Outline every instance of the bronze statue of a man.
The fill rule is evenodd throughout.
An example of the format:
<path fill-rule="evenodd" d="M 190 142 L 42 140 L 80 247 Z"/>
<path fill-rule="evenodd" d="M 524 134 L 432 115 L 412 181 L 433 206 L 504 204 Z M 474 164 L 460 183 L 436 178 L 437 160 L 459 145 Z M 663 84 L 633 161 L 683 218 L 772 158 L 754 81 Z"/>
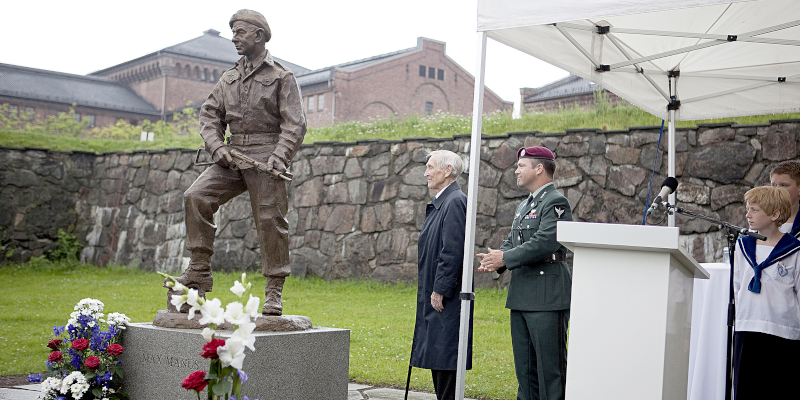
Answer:
<path fill-rule="evenodd" d="M 232 41 L 241 56 L 234 67 L 224 73 L 200 110 L 201 133 L 206 149 L 216 163 L 204 171 L 184 194 L 186 233 L 186 248 L 191 252 L 190 265 L 177 280 L 185 286 L 198 289 L 201 294 L 211 291 L 213 282 L 210 264 L 216 229 L 214 214 L 221 205 L 245 191 L 249 192 L 261 250 L 262 274 L 267 277 L 263 315 L 282 315 L 281 295 L 285 277 L 290 274 L 288 223 L 285 217 L 288 210 L 287 183 L 276 175 L 286 170 L 302 142 L 306 131 L 306 122 L 300 90 L 292 71 L 275 61 L 265 47 L 271 36 L 271 30 L 264 16 L 256 11 L 240 10 L 229 19 L 233 34 Z M 232 158 L 229 147 L 268 165 L 268 174 Z M 231 134 L 225 145 L 224 138 L 227 127 Z"/>

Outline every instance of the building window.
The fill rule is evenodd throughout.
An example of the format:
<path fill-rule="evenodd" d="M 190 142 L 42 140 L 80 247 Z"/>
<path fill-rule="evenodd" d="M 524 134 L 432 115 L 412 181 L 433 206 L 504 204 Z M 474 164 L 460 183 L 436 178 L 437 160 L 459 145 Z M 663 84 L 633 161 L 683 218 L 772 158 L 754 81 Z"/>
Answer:
<path fill-rule="evenodd" d="M 175 67 L 177 76 L 181 76 L 182 74 L 182 68 L 180 63 L 176 63 Z"/>
<path fill-rule="evenodd" d="M 314 96 L 309 96 L 308 100 L 308 104 L 307 111 L 309 112 L 313 112 L 314 110 L 315 100 Z"/>
<path fill-rule="evenodd" d="M 188 78 L 192 77 L 191 76 L 191 67 L 188 65 L 186 65 L 184 69 L 185 75 Z"/>
<path fill-rule="evenodd" d="M 95 116 L 93 115 L 86 115 L 83 119 L 85 122 L 86 120 L 86 125 L 88 128 L 92 128 L 95 127 Z"/>
<path fill-rule="evenodd" d="M 317 109 L 318 111 L 322 111 L 324 108 L 325 107 L 324 94 L 322 94 L 318 96 L 318 105 Z"/>
<path fill-rule="evenodd" d="M 74 113 L 73 112 L 72 117 L 76 122 L 80 122 L 81 118 L 81 114 L 79 113 Z"/>
<path fill-rule="evenodd" d="M 203 81 L 210 80 L 209 70 L 206 68 L 204 68 L 202 78 Z"/>
<path fill-rule="evenodd" d="M 198 66 L 195 66 L 194 71 L 194 77 L 197 79 L 202 79 L 201 72 Z"/>
<path fill-rule="evenodd" d="M 25 114 L 26 112 L 25 116 L 27 120 L 31 121 L 34 119 L 35 115 L 35 109 L 32 107 L 26 107 Z"/>
<path fill-rule="evenodd" d="M 429 67 L 428 70 L 428 78 L 434 79 L 435 77 L 435 73 L 436 69 L 433 67 Z"/>
<path fill-rule="evenodd" d="M 8 109 L 9 111 L 9 116 L 14 117 L 16 117 L 18 114 L 18 106 L 14 105 L 9 105 Z"/>
<path fill-rule="evenodd" d="M 425 105 L 425 114 L 426 116 L 430 116 L 432 113 L 433 107 L 433 103 L 431 102 L 426 102 Z"/>
<path fill-rule="evenodd" d="M 213 80 L 213 82 L 217 82 L 219 79 L 219 73 L 217 69 L 213 70 L 213 76 L 212 74 Z"/>
<path fill-rule="evenodd" d="M 423 65 L 420 65 L 419 68 L 419 76 L 424 77 L 426 76 L 427 67 Z"/>
<path fill-rule="evenodd" d="M 437 79 L 443 81 L 444 79 L 444 70 L 442 69 L 438 69 L 437 72 Z"/>
<path fill-rule="evenodd" d="M 131 118 L 130 123 L 131 125 L 136 126 L 138 125 L 138 120 L 132 119 Z"/>

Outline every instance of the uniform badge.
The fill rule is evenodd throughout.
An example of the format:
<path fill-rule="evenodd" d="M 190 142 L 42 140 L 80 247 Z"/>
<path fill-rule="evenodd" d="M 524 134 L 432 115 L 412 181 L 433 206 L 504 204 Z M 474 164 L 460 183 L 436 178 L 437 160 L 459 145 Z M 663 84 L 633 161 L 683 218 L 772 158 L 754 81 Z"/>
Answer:
<path fill-rule="evenodd" d="M 778 275 L 782 277 L 785 277 L 787 274 L 788 276 L 788 271 L 783 264 L 779 262 L 778 269 Z"/>
<path fill-rule="evenodd" d="M 554 211 L 556 214 L 558 219 L 561 219 L 563 214 L 564 214 L 565 210 L 563 207 L 555 206 L 554 207 Z"/>
<path fill-rule="evenodd" d="M 537 214 L 537 210 L 532 210 L 531 212 L 526 215 L 524 219 L 535 219 L 538 217 Z"/>

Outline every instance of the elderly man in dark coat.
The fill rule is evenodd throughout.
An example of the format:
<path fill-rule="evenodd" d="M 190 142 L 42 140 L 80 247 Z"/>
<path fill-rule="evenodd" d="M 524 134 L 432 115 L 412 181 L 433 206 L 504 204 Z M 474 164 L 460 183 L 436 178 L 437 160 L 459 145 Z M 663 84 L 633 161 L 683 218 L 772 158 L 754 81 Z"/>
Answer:
<path fill-rule="evenodd" d="M 463 170 L 463 162 L 457 154 L 443 149 L 430 153 L 425 174 L 429 188 L 436 192 L 436 196 L 426 209 L 426 217 L 419 237 L 418 248 L 418 287 L 416 321 L 411 358 L 411 366 L 420 368 L 431 369 L 434 386 L 438 400 L 454 400 L 455 394 L 461 303 L 459 297 L 463 264 L 466 212 L 466 196 L 455 181 Z M 468 352 L 466 368 L 471 370 L 472 320 L 470 315 Z"/>

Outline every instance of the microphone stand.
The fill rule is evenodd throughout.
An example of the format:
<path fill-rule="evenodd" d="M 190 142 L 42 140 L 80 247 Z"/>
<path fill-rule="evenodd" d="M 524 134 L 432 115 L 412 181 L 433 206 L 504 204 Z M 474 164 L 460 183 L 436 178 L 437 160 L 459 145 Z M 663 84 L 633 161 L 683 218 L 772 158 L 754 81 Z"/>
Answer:
<path fill-rule="evenodd" d="M 766 237 L 742 227 L 739 227 L 726 222 L 714 219 L 664 202 L 663 204 L 666 209 L 665 213 L 671 215 L 678 213 L 710 222 L 717 225 L 719 229 L 724 229 L 726 232 L 726 236 L 729 252 L 729 265 L 730 269 L 729 282 L 729 296 L 727 326 L 726 367 L 725 400 L 732 400 L 732 380 L 733 376 L 732 363 L 732 357 L 735 315 L 735 301 L 733 288 L 734 272 L 734 256 L 736 244 L 739 235 L 744 235 L 753 237 L 760 240 L 766 240 Z"/>

